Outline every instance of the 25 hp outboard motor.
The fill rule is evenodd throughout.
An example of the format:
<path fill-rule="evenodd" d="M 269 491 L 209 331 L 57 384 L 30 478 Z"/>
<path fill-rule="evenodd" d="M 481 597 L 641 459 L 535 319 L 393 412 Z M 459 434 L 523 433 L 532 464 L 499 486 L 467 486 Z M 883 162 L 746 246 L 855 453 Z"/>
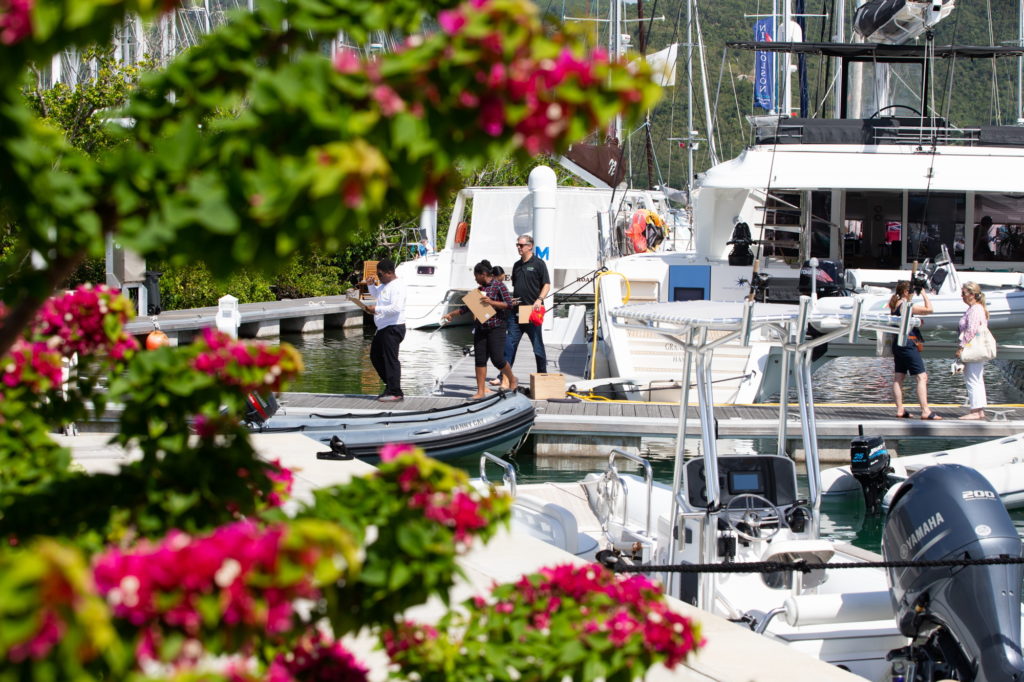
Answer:
<path fill-rule="evenodd" d="M 1024 680 L 1024 665 L 1020 645 L 1022 564 L 1000 564 L 967 566 L 887 568 L 889 582 L 901 634 L 913 639 L 910 646 L 890 652 L 893 680 L 912 682 L 951 679 L 981 682 L 1004 682 Z M 1020 558 L 1022 543 L 1006 510 L 991 484 L 973 468 L 950 464 L 925 467 L 909 477 L 895 495 L 883 533 L 882 552 L 886 561 L 927 561 L 1010 557 Z"/>
<path fill-rule="evenodd" d="M 888 488 L 888 475 L 891 471 L 889 454 L 883 438 L 878 436 L 864 436 L 862 425 L 859 429 L 859 436 L 851 440 L 850 459 L 851 472 L 861 486 L 863 492 L 867 513 L 873 515 L 879 512 L 881 501 Z"/>

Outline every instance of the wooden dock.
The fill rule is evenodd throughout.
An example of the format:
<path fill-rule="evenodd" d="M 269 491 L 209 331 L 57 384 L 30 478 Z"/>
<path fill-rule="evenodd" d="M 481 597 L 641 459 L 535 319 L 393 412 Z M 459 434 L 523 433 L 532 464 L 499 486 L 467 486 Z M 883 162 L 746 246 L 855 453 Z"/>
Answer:
<path fill-rule="evenodd" d="M 258 338 L 278 336 L 282 333 L 310 333 L 328 329 L 361 326 L 363 322 L 363 312 L 345 296 L 324 296 L 320 297 L 244 304 L 238 305 L 241 318 L 239 338 Z M 155 316 L 140 316 L 126 325 L 127 333 L 142 338 L 157 328 L 166 333 L 174 345 L 190 343 L 195 334 L 202 329 L 215 326 L 217 306 L 194 309 L 167 311 Z"/>

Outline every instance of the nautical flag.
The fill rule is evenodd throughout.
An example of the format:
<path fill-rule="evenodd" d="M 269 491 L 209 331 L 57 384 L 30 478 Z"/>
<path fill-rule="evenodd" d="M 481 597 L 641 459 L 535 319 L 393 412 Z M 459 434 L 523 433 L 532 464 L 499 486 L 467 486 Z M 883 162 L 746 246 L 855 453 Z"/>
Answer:
<path fill-rule="evenodd" d="M 775 60 L 775 54 L 770 52 L 759 51 L 755 53 L 755 80 L 754 101 L 755 105 L 773 112 L 775 108 L 775 87 L 774 82 Z M 771 16 L 756 21 L 754 27 L 754 37 L 756 42 L 769 42 L 773 41 L 774 25 L 774 20 Z"/>
<path fill-rule="evenodd" d="M 676 79 L 676 67 L 678 43 L 673 43 L 668 47 L 660 51 L 646 56 L 646 60 L 652 69 L 652 80 L 657 84 L 664 87 L 674 86 Z"/>

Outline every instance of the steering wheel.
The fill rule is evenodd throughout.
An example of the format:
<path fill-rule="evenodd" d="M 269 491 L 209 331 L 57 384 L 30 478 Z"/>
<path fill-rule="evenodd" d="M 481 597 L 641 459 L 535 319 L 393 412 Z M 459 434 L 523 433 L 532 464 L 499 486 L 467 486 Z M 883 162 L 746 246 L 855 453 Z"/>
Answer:
<path fill-rule="evenodd" d="M 782 524 L 782 514 L 778 507 L 765 497 L 752 493 L 744 493 L 734 497 L 729 501 L 724 510 L 724 518 L 729 527 L 742 538 L 752 542 L 763 542 L 771 539 L 778 533 Z M 763 526 L 775 526 L 764 534 L 753 535 L 741 529 L 739 524 L 744 524 L 758 533 Z"/>
<path fill-rule="evenodd" d="M 907 105 L 897 104 L 893 104 L 879 109 L 868 118 L 873 119 L 879 117 L 881 113 L 890 109 L 900 108 L 908 110 L 920 118 L 922 116 L 921 112 L 915 108 Z"/>

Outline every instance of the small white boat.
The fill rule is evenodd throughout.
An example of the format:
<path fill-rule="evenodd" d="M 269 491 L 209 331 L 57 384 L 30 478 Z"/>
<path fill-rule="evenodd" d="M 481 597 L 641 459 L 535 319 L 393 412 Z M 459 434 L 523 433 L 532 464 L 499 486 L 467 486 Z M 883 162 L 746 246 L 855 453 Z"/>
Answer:
<path fill-rule="evenodd" d="M 921 469 L 939 464 L 958 464 L 976 469 L 989 481 L 1007 509 L 1024 508 L 1024 432 L 1014 435 L 968 446 L 910 456 L 892 458 L 889 462 L 890 471 L 882 484 L 888 488 L 881 505 L 886 509 L 900 482 Z M 825 498 L 842 498 L 854 495 L 860 496 L 863 491 L 862 485 L 851 471 L 851 466 L 842 466 L 822 470 L 822 493 Z"/>
<path fill-rule="evenodd" d="M 677 344 L 684 356 L 682 377 L 696 366 L 702 457 L 685 460 L 688 411 L 681 409 L 672 486 L 654 481 L 651 464 L 628 452 L 612 451 L 606 472 L 590 474 L 577 484 L 537 484 L 517 486 L 513 528 L 583 556 L 590 556 L 596 541 L 617 564 L 641 563 L 662 580 L 670 594 L 870 680 L 895 679 L 899 672 L 918 666 L 958 679 L 1011 679 L 992 675 L 971 677 L 949 663 L 949 642 L 958 647 L 956 662 L 982 660 L 987 671 L 1024 671 L 1019 655 L 1021 566 L 980 566 L 931 569 L 928 562 L 888 572 L 878 565 L 883 556 L 821 537 L 821 481 L 811 380 L 811 357 L 817 345 L 864 330 L 906 334 L 889 315 L 867 315 L 861 309 L 839 316 L 845 325 L 813 339 L 807 325 L 820 320 L 806 297 L 799 306 L 699 301 L 622 306 L 614 310 L 615 318 Z M 883 533 L 884 557 L 934 562 L 969 557 L 1020 556 L 1021 546 L 1015 527 L 991 487 L 978 473 L 957 465 L 928 466 L 902 487 Z M 785 435 L 778 439 L 778 454 L 728 455 L 718 453 L 711 373 L 714 352 L 732 342 L 748 345 L 753 337 L 778 345 L 794 367 L 807 471 L 808 496 L 801 497 L 794 460 L 785 455 Z M 643 476 L 619 473 L 624 458 L 639 463 Z M 762 562 L 795 562 L 808 571 L 783 568 L 766 570 Z M 780 408 L 780 434 L 785 434 L 788 408 Z M 982 494 L 975 499 L 960 498 L 964 487 Z M 683 402 L 689 404 L 689 387 L 683 384 Z"/>

